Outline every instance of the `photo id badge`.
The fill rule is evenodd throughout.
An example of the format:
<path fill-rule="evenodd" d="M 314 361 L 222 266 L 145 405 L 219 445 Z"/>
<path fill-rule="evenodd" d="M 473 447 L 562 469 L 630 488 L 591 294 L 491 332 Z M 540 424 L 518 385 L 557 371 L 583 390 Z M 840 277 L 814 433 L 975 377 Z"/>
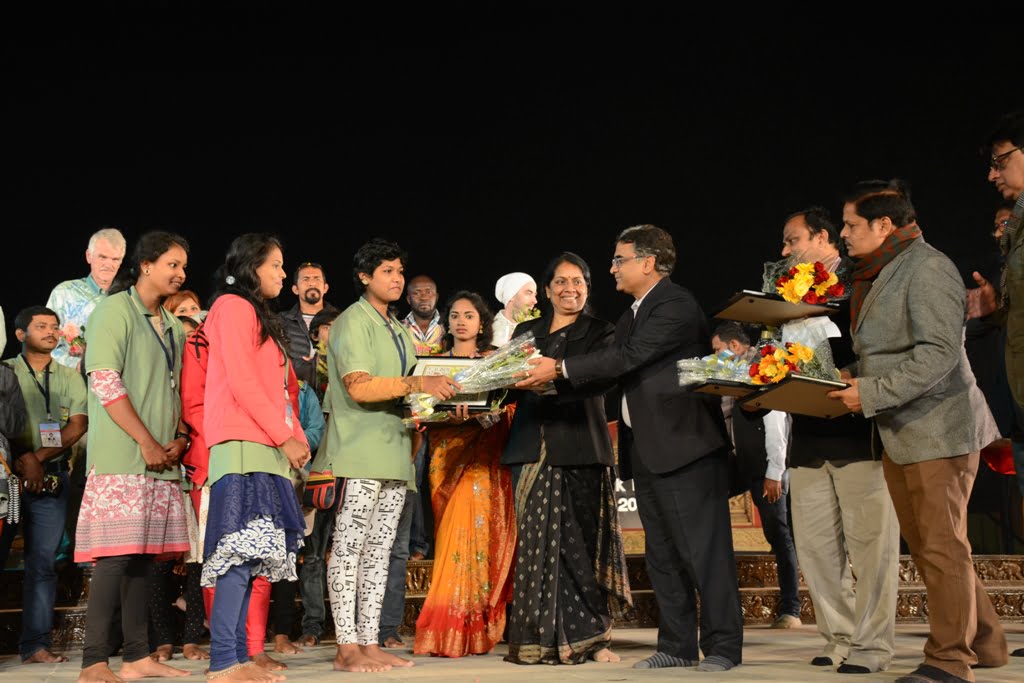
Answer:
<path fill-rule="evenodd" d="M 62 447 L 61 435 L 61 431 L 59 423 L 40 423 L 39 428 L 42 447 Z"/>

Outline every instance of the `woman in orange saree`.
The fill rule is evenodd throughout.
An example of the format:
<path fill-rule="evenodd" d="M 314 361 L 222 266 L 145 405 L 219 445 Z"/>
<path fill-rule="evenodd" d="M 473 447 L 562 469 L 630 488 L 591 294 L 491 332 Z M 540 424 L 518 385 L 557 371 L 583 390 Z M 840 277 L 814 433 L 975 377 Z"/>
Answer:
<path fill-rule="evenodd" d="M 503 636 L 516 539 L 510 471 L 499 463 L 513 415 L 510 407 L 469 420 L 464 409 L 458 411 L 451 422 L 430 427 L 430 464 L 428 470 L 435 524 L 435 555 L 431 585 L 416 625 L 414 653 L 453 657 L 490 652 Z M 492 315 L 480 296 L 469 292 L 459 292 L 452 298 L 449 309 L 450 356 L 474 356 L 490 346 Z"/>

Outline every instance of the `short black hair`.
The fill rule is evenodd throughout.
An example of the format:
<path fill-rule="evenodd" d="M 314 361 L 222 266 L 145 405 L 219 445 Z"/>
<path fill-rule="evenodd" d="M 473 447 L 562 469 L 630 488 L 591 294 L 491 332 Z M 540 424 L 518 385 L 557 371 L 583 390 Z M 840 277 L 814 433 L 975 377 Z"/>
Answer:
<path fill-rule="evenodd" d="M 853 204 L 856 214 L 870 222 L 887 216 L 897 228 L 905 226 L 916 221 L 916 211 L 911 203 L 909 183 L 901 179 L 873 180 L 860 181 L 844 196 L 844 202 Z"/>
<path fill-rule="evenodd" d="M 751 337 L 747 329 L 740 323 L 736 321 L 726 321 L 719 324 L 715 329 L 712 336 L 717 336 L 722 342 L 727 343 L 734 340 L 739 342 L 744 345 L 749 346 L 752 342 Z"/>
<path fill-rule="evenodd" d="M 670 275 L 674 269 L 677 255 L 671 235 L 661 228 L 650 224 L 644 224 L 631 227 L 623 230 L 616 239 L 616 243 L 633 243 L 636 256 L 655 256 L 655 270 L 662 275 Z"/>
<path fill-rule="evenodd" d="M 14 329 L 17 330 L 27 331 L 28 327 L 31 323 L 33 318 L 39 315 L 48 316 L 52 316 L 57 319 L 58 325 L 62 324 L 61 323 L 59 316 L 56 312 L 46 306 L 36 305 L 23 309 L 16 314 L 14 321 Z"/>
<path fill-rule="evenodd" d="M 825 231 L 828 239 L 828 243 L 839 248 L 843 243 L 839 235 L 839 230 L 833 220 L 829 211 L 820 205 L 815 205 L 792 213 L 786 217 L 784 223 L 802 215 L 808 227 L 811 237 L 815 237 L 823 231 Z"/>
<path fill-rule="evenodd" d="M 338 315 L 342 312 L 333 306 L 326 304 L 323 309 L 315 314 L 311 320 L 309 326 L 309 335 L 311 340 L 318 341 L 317 337 L 314 336 L 318 334 L 320 325 L 331 325 Z"/>
<path fill-rule="evenodd" d="M 298 284 L 300 271 L 309 268 L 319 269 L 325 281 L 326 281 L 326 273 L 322 265 L 318 263 L 310 261 L 306 261 L 298 265 L 293 274 L 293 284 Z"/>
<path fill-rule="evenodd" d="M 1024 147 L 1024 109 L 1004 114 L 997 122 L 990 132 L 982 149 L 983 155 L 987 156 L 991 154 L 991 148 L 1001 142 L 1008 142 L 1017 147 Z"/>
<path fill-rule="evenodd" d="M 364 273 L 371 275 L 381 263 L 385 261 L 400 260 L 404 268 L 407 264 L 407 254 L 397 243 L 383 238 L 374 238 L 359 247 L 353 256 L 353 266 L 352 273 L 354 286 L 357 294 L 362 295 L 367 286 L 362 284 L 359 274 Z"/>

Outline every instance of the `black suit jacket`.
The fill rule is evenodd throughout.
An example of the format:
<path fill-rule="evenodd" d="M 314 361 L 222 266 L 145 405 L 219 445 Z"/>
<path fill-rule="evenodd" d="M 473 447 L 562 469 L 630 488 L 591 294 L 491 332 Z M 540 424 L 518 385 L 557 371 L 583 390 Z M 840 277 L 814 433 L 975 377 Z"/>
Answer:
<path fill-rule="evenodd" d="M 615 385 L 611 380 L 578 387 L 565 380 L 557 380 L 556 385 L 557 395 L 541 395 L 527 391 L 515 393 L 516 409 L 501 461 L 505 464 L 537 462 L 539 455 L 542 428 L 547 451 L 547 463 L 554 466 L 615 465 L 605 410 L 603 394 Z M 570 328 L 549 333 L 552 317 L 550 312 L 540 318 L 517 324 L 515 335 L 533 332 L 539 349 L 549 358 L 570 358 L 609 347 L 613 343 L 614 327 L 609 323 L 582 313 Z"/>
<path fill-rule="evenodd" d="M 621 479 L 632 478 L 632 458 L 637 456 L 645 469 L 656 474 L 668 473 L 713 453 L 725 452 L 729 443 L 718 397 L 686 391 L 679 386 L 677 360 L 698 357 L 708 354 L 710 334 L 704 313 L 692 293 L 664 277 L 646 295 L 634 317 L 632 309 L 627 309 L 616 325 L 615 343 L 607 348 L 565 361 L 569 381 L 576 386 L 607 379 L 616 379 L 626 397 L 631 427 L 619 420 L 619 466 Z"/>

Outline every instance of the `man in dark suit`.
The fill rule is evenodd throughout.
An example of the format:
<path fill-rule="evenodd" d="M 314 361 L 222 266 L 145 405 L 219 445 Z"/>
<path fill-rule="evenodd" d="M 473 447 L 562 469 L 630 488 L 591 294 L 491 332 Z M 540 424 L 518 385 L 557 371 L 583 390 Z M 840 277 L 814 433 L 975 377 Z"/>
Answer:
<path fill-rule="evenodd" d="M 669 280 L 677 258 L 671 235 L 653 224 L 628 228 L 618 236 L 610 270 L 618 290 L 635 297 L 632 306 L 618 321 L 613 346 L 561 361 L 540 357 L 519 387 L 537 386 L 564 377 L 575 386 L 599 380 L 617 380 L 623 395 L 619 432 L 619 467 L 622 480 L 634 478 L 638 509 L 645 532 L 647 570 L 660 608 L 658 652 L 634 665 L 637 669 L 696 665 L 698 658 L 697 593 L 701 598 L 699 646 L 705 657 L 698 670 L 723 671 L 741 663 L 742 623 L 728 505 L 727 434 L 717 398 L 683 391 L 679 386 L 676 361 L 707 354 L 709 336 L 706 317 L 691 292 Z"/>

